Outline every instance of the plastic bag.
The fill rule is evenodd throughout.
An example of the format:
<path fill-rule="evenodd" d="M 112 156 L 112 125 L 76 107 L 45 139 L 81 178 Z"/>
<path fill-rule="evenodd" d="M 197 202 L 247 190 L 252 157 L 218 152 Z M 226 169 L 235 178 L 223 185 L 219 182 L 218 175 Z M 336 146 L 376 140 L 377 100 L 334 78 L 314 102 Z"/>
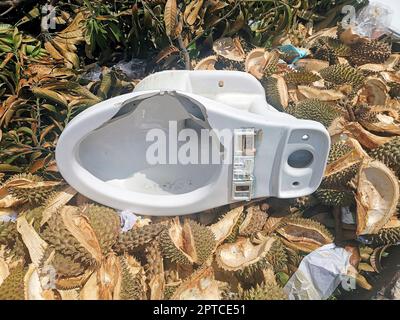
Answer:
<path fill-rule="evenodd" d="M 132 229 L 138 219 L 138 218 L 132 211 L 126 210 L 121 210 L 123 211 L 118 211 L 119 216 L 120 214 L 121 224 L 121 232 L 126 232 Z"/>
<path fill-rule="evenodd" d="M 312 252 L 303 259 L 297 271 L 292 276 L 287 283 L 284 288 L 290 300 L 324 300 L 330 297 L 339 284 L 348 285 L 348 281 L 352 279 L 348 275 L 352 268 L 350 261 L 351 253 L 340 247 L 338 247 L 334 244 L 328 244 Z"/>
<path fill-rule="evenodd" d="M 381 3 L 377 2 L 376 3 L 372 3 L 362 9 L 355 20 L 354 30 L 358 35 L 367 37 L 373 39 L 379 38 L 381 36 L 389 33 L 389 26 L 391 25 L 392 15 L 392 10 L 388 7 Z"/>

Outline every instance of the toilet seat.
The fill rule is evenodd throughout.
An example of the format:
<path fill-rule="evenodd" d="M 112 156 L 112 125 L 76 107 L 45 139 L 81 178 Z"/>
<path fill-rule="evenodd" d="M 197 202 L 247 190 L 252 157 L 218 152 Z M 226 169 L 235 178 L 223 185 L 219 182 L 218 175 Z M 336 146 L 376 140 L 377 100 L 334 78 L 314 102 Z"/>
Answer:
<path fill-rule="evenodd" d="M 326 129 L 317 122 L 297 119 L 287 114 L 279 112 L 266 103 L 264 89 L 254 77 L 244 72 L 228 71 L 165 71 L 151 75 L 140 82 L 133 92 L 104 101 L 82 112 L 69 123 L 61 135 L 56 148 L 56 161 L 61 174 L 67 182 L 79 192 L 97 202 L 118 209 L 127 209 L 142 215 L 183 215 L 197 212 L 242 200 L 264 197 L 292 198 L 309 194 L 316 190 L 321 181 L 329 151 L 330 141 Z M 226 131 L 233 133 L 230 140 L 211 131 L 210 144 L 205 147 L 202 139 L 198 140 L 199 159 L 207 153 L 218 156 L 221 163 L 202 164 L 185 164 L 179 163 L 149 164 L 148 150 L 156 142 L 145 139 L 151 129 L 156 129 L 170 137 L 174 131 L 170 123 L 176 123 L 176 132 L 180 134 L 188 129 L 201 135 L 202 130 Z M 312 154 L 311 163 L 301 164 L 302 157 L 295 154 Z M 243 144 L 254 143 L 255 153 L 243 149 Z M 179 141 L 177 145 L 179 151 L 186 141 Z M 167 149 L 174 144 L 172 139 L 166 143 Z M 167 160 L 174 158 L 175 151 L 170 153 Z M 289 161 L 294 157 L 297 163 Z"/>

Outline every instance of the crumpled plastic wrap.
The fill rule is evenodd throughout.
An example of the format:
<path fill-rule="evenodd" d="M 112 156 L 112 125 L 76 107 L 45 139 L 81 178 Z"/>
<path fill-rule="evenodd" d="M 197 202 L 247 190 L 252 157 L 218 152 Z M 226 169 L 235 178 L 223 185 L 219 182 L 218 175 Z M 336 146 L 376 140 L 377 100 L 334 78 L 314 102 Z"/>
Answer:
<path fill-rule="evenodd" d="M 122 233 L 129 231 L 135 224 L 138 219 L 138 218 L 132 211 L 126 210 L 117 211 L 120 216 L 121 222 L 121 232 L 124 232 Z"/>
<path fill-rule="evenodd" d="M 389 28 L 392 18 L 392 10 L 387 6 L 381 3 L 377 2 L 376 3 L 372 3 L 362 9 L 355 20 L 354 30 L 358 35 L 368 37 L 372 39 L 376 39 L 385 34 L 390 33 Z"/>
<path fill-rule="evenodd" d="M 342 283 L 347 283 L 349 278 L 348 274 L 351 269 L 350 259 L 351 253 L 340 247 L 338 247 L 334 244 L 329 244 L 319 248 L 308 255 L 303 259 L 297 271 L 292 276 L 287 283 L 284 288 L 290 300 L 324 300 L 329 298 L 338 286 Z"/>

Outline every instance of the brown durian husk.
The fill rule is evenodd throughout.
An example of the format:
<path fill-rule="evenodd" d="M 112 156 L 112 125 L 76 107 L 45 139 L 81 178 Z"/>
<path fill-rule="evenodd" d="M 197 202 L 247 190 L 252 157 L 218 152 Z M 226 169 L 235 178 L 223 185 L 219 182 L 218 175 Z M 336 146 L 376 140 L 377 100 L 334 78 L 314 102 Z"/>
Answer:
<path fill-rule="evenodd" d="M 316 228 L 310 225 L 311 226 L 300 225 L 293 221 L 288 220 L 285 224 L 275 231 L 282 237 L 282 242 L 288 247 L 296 251 L 302 251 L 300 252 L 310 253 L 315 250 L 326 244 L 332 243 L 333 239 L 332 237 L 327 235 L 328 231 L 326 230 L 325 234 Z M 323 228 L 322 224 L 320 227 Z"/>
<path fill-rule="evenodd" d="M 219 267 L 227 271 L 238 271 L 243 270 L 247 267 L 255 264 L 259 261 L 265 258 L 266 254 L 271 248 L 274 243 L 278 239 L 271 237 L 263 237 L 262 241 L 256 244 L 252 242 L 249 238 L 239 237 L 234 243 L 230 243 L 224 244 L 218 247 L 216 251 L 216 261 Z"/>
<path fill-rule="evenodd" d="M 362 146 L 368 149 L 373 149 L 378 147 L 388 142 L 393 138 L 389 137 L 384 137 L 376 135 L 370 132 L 363 127 L 360 123 L 356 122 L 347 123 L 340 129 L 337 131 L 343 131 L 341 132 L 347 134 L 358 141 Z"/>
<path fill-rule="evenodd" d="M 213 49 L 216 54 L 233 61 L 242 62 L 245 60 L 246 55 L 238 38 L 221 38 L 217 40 L 215 40 L 213 45 Z"/>
<path fill-rule="evenodd" d="M 393 172 L 380 161 L 373 161 L 366 158 L 361 165 L 358 176 L 356 200 L 357 206 L 357 227 L 356 231 L 357 235 L 370 234 L 375 234 L 387 223 L 396 211 L 396 207 L 398 203 L 399 195 L 399 183 Z"/>
<path fill-rule="evenodd" d="M 400 118 L 398 110 L 394 108 L 388 107 L 383 105 L 371 106 L 368 112 L 377 114 L 376 115 L 377 120 L 374 122 L 362 119 L 358 122 L 369 131 L 385 133 L 389 133 L 395 135 L 400 135 Z"/>
<path fill-rule="evenodd" d="M 230 235 L 231 235 L 243 212 L 243 206 L 241 206 L 231 210 L 227 213 L 217 222 L 211 225 L 210 228 L 213 233 L 215 237 L 217 247 Z"/>
<path fill-rule="evenodd" d="M 310 99 L 318 99 L 322 101 L 332 102 L 333 101 L 337 101 L 342 99 L 346 96 L 343 93 L 338 90 L 334 90 L 332 89 L 328 90 L 320 89 L 313 87 L 301 85 L 297 87 L 297 96 L 301 102 L 301 100 Z"/>
<path fill-rule="evenodd" d="M 264 48 L 255 48 L 247 54 L 245 62 L 245 71 L 251 74 L 257 78 L 257 79 L 261 79 L 263 77 L 264 73 L 264 69 L 266 65 L 267 61 L 265 57 L 266 51 Z"/>
<path fill-rule="evenodd" d="M 314 71 L 318 72 L 330 66 L 328 61 L 319 60 L 315 59 L 300 59 L 295 63 L 296 67 L 297 67 L 304 70 L 305 71 L 310 72 Z"/>
<path fill-rule="evenodd" d="M 203 58 L 199 61 L 194 68 L 194 70 L 215 70 L 215 64 L 217 63 L 218 59 L 219 58 L 215 55 L 214 55 Z"/>
<path fill-rule="evenodd" d="M 368 103 L 368 105 L 384 105 L 388 102 L 389 98 L 389 89 L 385 82 L 379 78 L 373 77 L 369 77 L 366 81 L 364 85 L 364 89 L 360 92 L 359 97 L 359 102 L 364 103 Z"/>
<path fill-rule="evenodd" d="M 228 286 L 227 284 L 219 281 L 215 280 L 214 272 L 212 267 L 205 267 L 197 271 L 193 274 L 180 285 L 175 291 L 170 300 L 221 300 L 223 297 L 223 292 Z"/>

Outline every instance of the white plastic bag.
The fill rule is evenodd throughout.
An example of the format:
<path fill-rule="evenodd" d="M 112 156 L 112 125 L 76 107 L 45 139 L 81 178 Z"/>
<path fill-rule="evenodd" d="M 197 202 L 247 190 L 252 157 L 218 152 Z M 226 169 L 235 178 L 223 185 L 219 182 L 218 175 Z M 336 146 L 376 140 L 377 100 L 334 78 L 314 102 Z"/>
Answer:
<path fill-rule="evenodd" d="M 348 274 L 351 268 L 350 259 L 351 253 L 340 247 L 338 247 L 334 244 L 328 244 L 312 252 L 303 259 L 297 271 L 292 276 L 287 283 L 284 288 L 290 300 L 324 300 L 330 297 L 340 283 L 347 284 L 349 279 Z"/>
<path fill-rule="evenodd" d="M 373 39 L 380 37 L 381 35 L 389 33 L 389 27 L 391 23 L 392 13 L 390 8 L 380 3 L 372 3 L 362 9 L 358 16 L 356 20 L 356 26 L 355 30 L 357 34 Z"/>

